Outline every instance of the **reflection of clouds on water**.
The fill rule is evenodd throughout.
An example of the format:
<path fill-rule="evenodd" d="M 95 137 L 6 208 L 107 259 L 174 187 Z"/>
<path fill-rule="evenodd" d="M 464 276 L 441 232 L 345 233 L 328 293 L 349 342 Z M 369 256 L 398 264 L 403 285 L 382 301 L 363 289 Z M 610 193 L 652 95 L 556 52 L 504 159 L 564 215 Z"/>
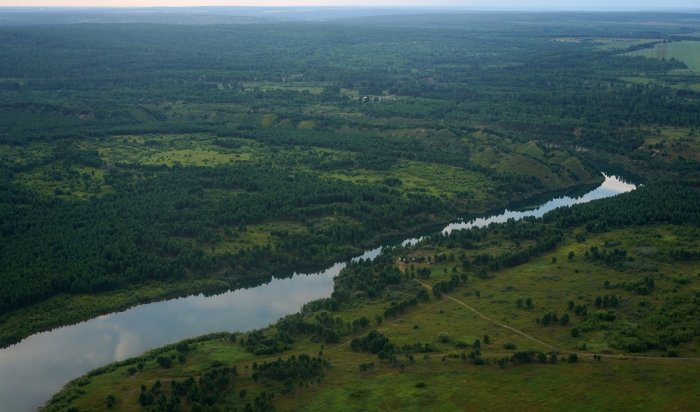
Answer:
<path fill-rule="evenodd" d="M 140 337 L 132 333 L 124 332 L 119 337 L 119 341 L 115 348 L 114 355 L 114 359 L 118 361 L 126 359 L 136 353 L 143 351 L 143 346 Z"/>
<path fill-rule="evenodd" d="M 318 275 L 299 275 L 294 278 L 276 279 L 260 287 L 240 290 L 209 297 L 201 295 L 138 306 L 122 312 L 101 316 L 79 324 L 33 335 L 16 345 L 0 350 L 0 409 L 17 411 L 32 410 L 58 390 L 65 382 L 101 365 L 135 356 L 148 349 L 214 331 L 247 330 L 266 326 L 280 317 L 299 310 L 305 302 L 330 295 L 333 285 L 333 279 L 343 265 L 339 264 Z"/>
<path fill-rule="evenodd" d="M 604 175 L 605 179 L 603 183 L 595 189 L 577 198 L 573 198 L 566 196 L 554 199 L 536 208 L 523 211 L 514 211 L 506 210 L 501 214 L 485 218 L 480 218 L 465 222 L 458 222 L 447 225 L 443 230 L 446 235 L 454 230 L 470 229 L 476 227 L 485 227 L 492 223 L 503 223 L 511 219 L 518 220 L 528 217 L 541 217 L 546 213 L 561 207 L 570 206 L 608 197 L 634 190 L 636 185 L 625 182 L 616 176 L 610 176 Z"/>
<path fill-rule="evenodd" d="M 363 254 L 352 259 L 354 261 L 359 261 L 360 259 L 367 260 L 372 260 L 378 256 L 381 252 L 383 248 L 384 247 L 377 247 L 379 248 L 372 249 L 365 252 Z"/>
<path fill-rule="evenodd" d="M 617 176 L 608 176 L 604 174 L 606 178 L 604 182 L 601 184 L 600 188 L 611 190 L 615 193 L 623 193 L 631 191 L 636 189 L 636 185 L 630 183 L 623 180 Z"/>
<path fill-rule="evenodd" d="M 31 336 L 17 345 L 0 350 L 0 406 L 0 410 L 15 411 L 33 410 L 43 401 L 47 399 L 70 379 L 77 377 L 98 366 L 112 362 L 123 336 L 117 328 L 105 321 L 105 316 L 92 321 Z M 126 357 L 141 352 L 144 348 L 130 348 Z M 132 337 L 127 343 L 133 344 Z"/>
<path fill-rule="evenodd" d="M 333 288 L 333 279 L 345 267 L 345 263 L 338 263 L 324 271 L 310 275 L 296 274 L 293 278 L 273 279 L 267 284 L 254 288 L 238 290 L 214 296 L 198 295 L 138 306 L 122 312 L 101 316 L 79 324 L 33 335 L 20 343 L 0 351 L 0 409 L 11 411 L 33 410 L 70 380 L 104 364 L 138 355 L 146 350 L 190 337 L 216 331 L 243 331 L 266 326 L 283 316 L 297 311 L 306 303 L 312 300 L 329 296 Z M 503 222 L 510 218 L 541 215 L 554 208 L 588 201 L 632 190 L 636 187 L 613 177 L 606 176 L 605 182 L 598 188 L 577 199 L 565 197 L 553 200 L 533 210 L 516 212 L 507 211 L 501 215 L 448 225 L 445 232 L 460 228 L 486 225 L 492 222 Z M 367 251 L 356 259 L 373 259 L 381 252 L 381 247 Z"/>

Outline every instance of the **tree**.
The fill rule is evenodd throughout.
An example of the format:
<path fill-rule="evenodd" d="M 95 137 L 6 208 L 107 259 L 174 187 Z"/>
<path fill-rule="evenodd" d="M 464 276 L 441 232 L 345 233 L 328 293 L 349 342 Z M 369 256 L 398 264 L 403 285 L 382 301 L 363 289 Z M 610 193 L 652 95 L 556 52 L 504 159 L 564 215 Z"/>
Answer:
<path fill-rule="evenodd" d="M 108 395 L 105 402 L 108 409 L 111 409 L 114 405 L 116 403 L 116 399 L 114 395 L 110 394 L 111 395 Z"/>
<path fill-rule="evenodd" d="M 528 297 L 525 302 L 528 309 L 532 309 L 534 305 L 533 306 L 533 302 L 532 298 Z"/>
<path fill-rule="evenodd" d="M 164 368 L 170 368 L 172 365 L 172 360 L 170 357 L 158 356 L 157 361 L 160 366 Z"/>

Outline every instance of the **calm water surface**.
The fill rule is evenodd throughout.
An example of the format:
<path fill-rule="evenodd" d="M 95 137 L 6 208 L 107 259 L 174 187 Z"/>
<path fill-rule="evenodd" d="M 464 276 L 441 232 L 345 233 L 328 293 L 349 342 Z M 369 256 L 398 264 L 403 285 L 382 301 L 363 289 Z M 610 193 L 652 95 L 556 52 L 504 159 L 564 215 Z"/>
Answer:
<path fill-rule="evenodd" d="M 32 335 L 16 345 L 0 350 L 0 411 L 18 412 L 35 410 L 68 382 L 99 366 L 138 355 L 145 351 L 187 338 L 218 331 L 241 331 L 264 327 L 285 315 L 297 312 L 305 302 L 331 295 L 333 287 L 333 279 L 347 263 L 342 262 L 316 274 L 296 274 L 291 278 L 273 280 L 269 283 L 258 287 L 234 291 L 210 297 L 200 295 L 137 306 L 122 312 L 101 316 L 82 323 Z M 559 197 L 532 209 L 520 211 L 506 211 L 500 214 L 468 221 L 459 221 L 445 226 L 443 232 L 487 225 L 530 216 L 540 217 L 545 213 L 556 208 L 595 200 L 634 190 L 637 186 L 625 182 L 614 176 L 606 176 L 602 185 L 578 198 Z M 373 259 L 381 252 L 382 247 L 370 250 L 355 258 Z M 406 239 L 403 244 L 415 243 L 419 238 Z"/>

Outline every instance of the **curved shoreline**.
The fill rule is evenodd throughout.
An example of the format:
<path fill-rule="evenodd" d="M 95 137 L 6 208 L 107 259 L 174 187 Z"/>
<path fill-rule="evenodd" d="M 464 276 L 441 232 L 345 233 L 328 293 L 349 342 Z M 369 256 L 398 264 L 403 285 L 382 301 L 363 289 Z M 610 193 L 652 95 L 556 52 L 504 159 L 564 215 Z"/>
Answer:
<path fill-rule="evenodd" d="M 346 264 L 342 261 L 323 271 L 309 275 L 297 274 L 289 278 L 275 279 L 264 285 L 249 289 L 243 289 L 208 297 L 199 295 L 137 306 L 122 312 L 105 315 L 75 325 L 33 335 L 16 345 L 0 350 L 0 379 L 8 383 L 0 391 L 0 402 L 18 411 L 35 409 L 69 381 L 103 365 L 135 356 L 155 348 L 195 336 L 222 330 L 247 330 L 263 327 L 285 315 L 296 312 L 309 301 L 327 296 L 333 291 L 333 279 Z M 553 199 L 564 203 L 573 202 L 605 187 L 608 182 L 625 184 L 616 178 L 606 177 L 605 182 L 585 195 L 577 198 L 561 197 Z M 627 184 L 616 191 L 606 192 L 604 198 L 635 189 L 634 185 Z M 371 258 L 377 255 L 383 246 L 367 251 L 357 258 Z M 507 210 L 494 218 L 511 212 Z M 61 352 L 60 358 L 54 355 Z"/>

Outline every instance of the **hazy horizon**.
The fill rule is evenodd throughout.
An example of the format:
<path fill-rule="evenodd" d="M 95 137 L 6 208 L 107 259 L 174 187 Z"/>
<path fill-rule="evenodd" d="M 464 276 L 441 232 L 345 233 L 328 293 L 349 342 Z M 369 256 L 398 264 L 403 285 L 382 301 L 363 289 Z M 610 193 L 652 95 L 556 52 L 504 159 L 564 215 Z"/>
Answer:
<path fill-rule="evenodd" d="M 666 2 L 655 0 L 632 1 L 628 0 L 597 1 L 584 1 L 578 0 L 565 2 L 554 0 L 535 0 L 523 2 L 508 0 L 494 1 L 472 0 L 438 0 L 434 1 L 418 0 L 267 0 L 258 1 L 238 0 L 106 0 L 102 1 L 88 0 L 0 0 L 0 7 L 29 8 L 33 7 L 50 8 L 119 8 L 190 7 L 338 7 L 387 8 L 430 8 L 513 10 L 540 10 L 625 11 L 700 9 L 697 0 L 678 0 Z"/>

